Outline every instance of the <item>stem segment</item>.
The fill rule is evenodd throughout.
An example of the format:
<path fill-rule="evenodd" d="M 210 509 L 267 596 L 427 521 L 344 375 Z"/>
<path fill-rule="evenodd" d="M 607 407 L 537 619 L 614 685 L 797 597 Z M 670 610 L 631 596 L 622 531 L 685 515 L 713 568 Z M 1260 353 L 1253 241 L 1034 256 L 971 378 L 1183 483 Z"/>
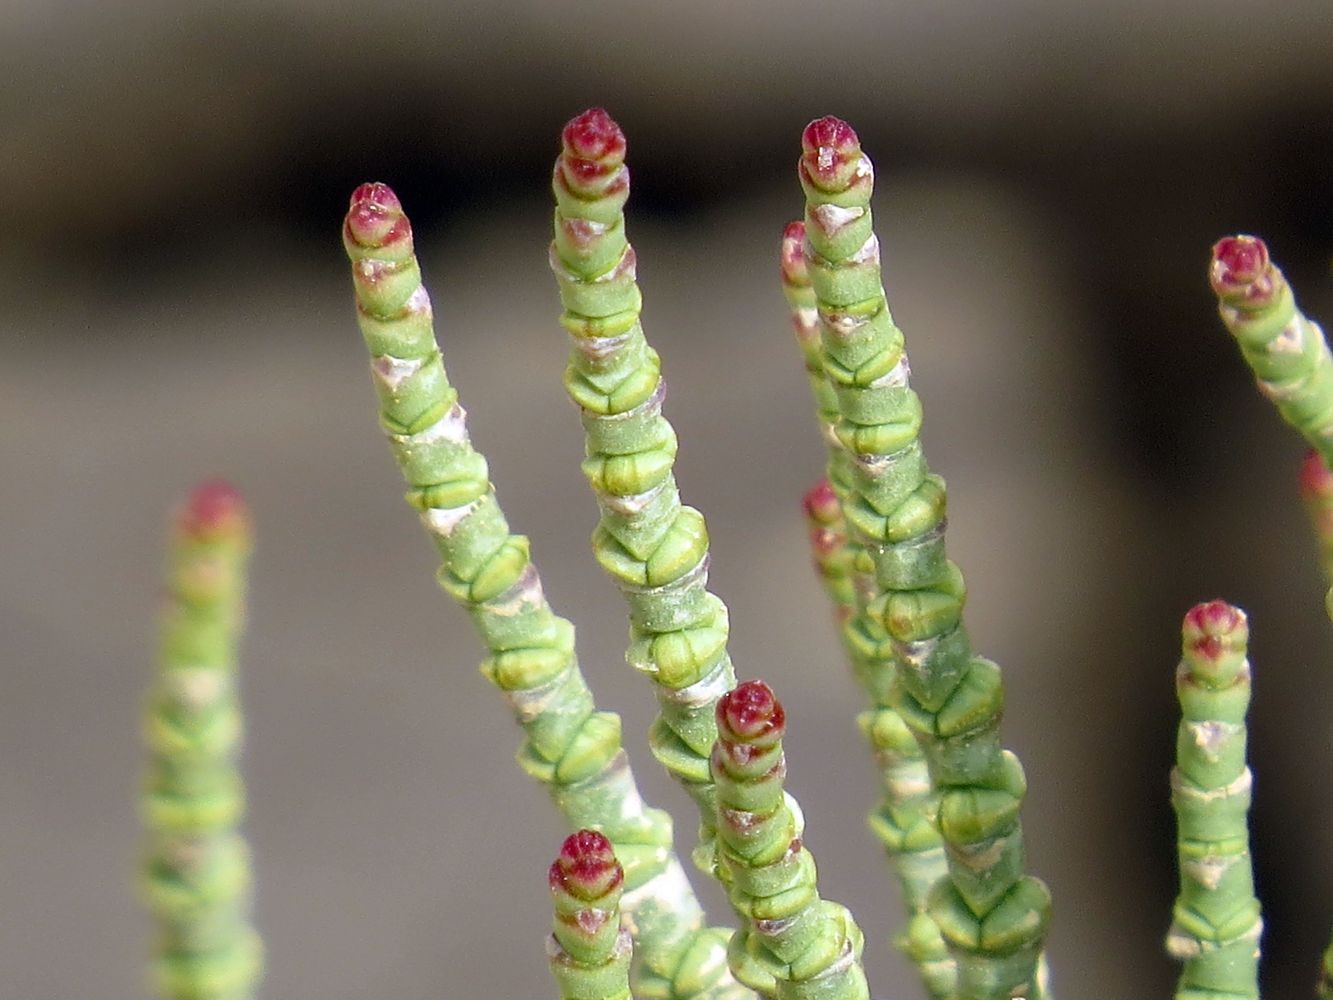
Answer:
<path fill-rule="evenodd" d="M 1248 627 L 1244 613 L 1220 600 L 1191 608 L 1183 622 L 1182 659 L 1175 678 L 1182 714 L 1177 741 L 1177 765 L 1172 774 L 1172 801 L 1178 820 L 1180 888 L 1167 941 L 1168 952 L 1185 963 L 1176 993 L 1177 1000 L 1229 1000 L 1258 997 L 1259 941 L 1262 929 L 1259 901 L 1255 898 L 1247 821 L 1253 780 L 1246 764 L 1246 716 L 1251 694 L 1250 669 L 1246 654 Z"/>
<path fill-rule="evenodd" d="M 635 278 L 635 253 L 626 238 L 623 208 L 630 191 L 623 132 L 604 110 L 594 107 L 568 122 L 552 179 L 556 208 L 551 260 L 564 310 L 561 321 L 573 341 L 565 377 L 565 388 L 581 410 L 586 439 L 585 472 L 602 512 L 592 543 L 598 562 L 615 580 L 629 604 L 631 624 L 630 664 L 654 680 L 660 711 L 648 737 L 654 755 L 687 790 L 700 809 L 700 843 L 693 856 L 698 867 L 711 873 L 715 814 L 708 757 L 717 734 L 714 711 L 718 698 L 734 685 L 735 675 L 727 650 L 728 616 L 723 602 L 707 590 L 708 539 L 703 515 L 681 502 L 672 470 L 678 442 L 661 409 L 665 393 L 657 354 L 647 345 L 639 319 L 641 296 Z"/>
<path fill-rule="evenodd" d="M 1280 414 L 1318 450 L 1326 463 L 1333 463 L 1333 359 L 1321 329 L 1298 309 L 1292 290 L 1279 269 L 1271 262 L 1264 242 L 1252 236 L 1238 235 L 1222 239 L 1213 247 L 1209 278 L 1218 297 L 1220 315 L 1256 377 L 1260 391 L 1274 402 Z"/>
<path fill-rule="evenodd" d="M 851 492 L 852 460 L 834 432 L 840 418 L 837 395 L 824 371 L 817 303 L 805 257 L 805 223 L 790 222 L 782 239 L 781 272 L 794 330 L 810 381 L 821 431 L 828 445 L 828 477 L 805 496 L 805 507 L 815 563 L 835 612 L 840 636 L 853 673 L 873 707 L 858 717 L 858 723 L 876 756 L 885 796 L 870 817 L 871 829 L 884 846 L 897 875 L 909 917 L 908 926 L 894 938 L 894 944 L 916 964 L 930 997 L 940 1000 L 954 996 L 958 971 L 936 924 L 927 911 L 929 892 L 949 871 L 936 821 L 939 800 L 918 741 L 891 703 L 896 668 L 882 629 L 867 637 L 864 606 L 880 597 L 866 551 L 849 537 L 841 503 Z"/>
<path fill-rule="evenodd" d="M 480 669 L 507 698 L 525 737 L 517 760 L 530 775 L 545 784 L 571 828 L 599 828 L 613 841 L 626 873 L 625 911 L 636 944 L 635 991 L 640 998 L 734 998 L 749 995 L 732 980 L 721 960 L 729 932 L 703 926 L 703 914 L 673 849 L 670 816 L 643 804 L 622 746 L 620 717 L 597 709 L 575 656 L 573 624 L 554 613 L 545 597 L 525 537 L 511 533 L 488 478 L 485 458 L 472 448 L 456 390 L 450 385 L 433 331 L 430 300 L 422 284 L 409 223 L 395 194 L 384 184 L 366 184 L 354 192 L 342 235 L 351 262 L 361 330 L 372 358 L 371 369 L 380 404 L 382 425 L 409 488 L 407 502 L 417 510 L 441 557 L 439 584 L 469 613 L 490 654 Z"/>
<path fill-rule="evenodd" d="M 559 856 L 549 869 L 548 880 L 554 907 L 553 931 L 547 946 L 550 969 L 559 986 L 562 1000 L 630 1000 L 629 972 L 632 950 L 631 935 L 622 925 L 620 907 L 625 876 L 607 837 L 593 830 L 580 830 L 565 839 Z"/>
<path fill-rule="evenodd" d="M 892 320 L 880 281 L 879 253 L 869 209 L 874 171 L 850 125 L 831 116 L 811 123 L 804 132 L 799 174 L 806 196 L 806 255 L 818 306 L 825 370 L 837 397 L 840 416 L 833 433 L 852 456 L 850 481 L 844 511 L 852 535 L 871 555 L 879 594 L 860 616 L 859 634 L 871 643 L 885 637 L 874 654 L 897 663 L 889 701 L 918 740 L 940 798 L 938 822 L 948 858 L 949 879 L 933 889 L 928 906 L 958 964 L 958 997 L 970 1000 L 1049 996 L 1038 964 L 1050 914 L 1050 898 L 1042 882 L 1024 874 L 1023 836 L 1018 814 L 1027 786 L 1018 758 L 1000 747 L 998 727 L 1004 697 L 999 667 L 975 655 L 961 617 L 966 592 L 961 572 L 945 556 L 945 482 L 928 471 L 920 446 L 921 403 L 910 387 L 903 335 Z"/>
<path fill-rule="evenodd" d="M 250 922 L 252 882 L 248 848 L 237 827 L 244 809 L 244 794 L 236 764 L 243 724 L 236 683 L 238 642 L 244 610 L 245 569 L 253 538 L 248 510 L 238 493 L 222 482 L 208 482 L 196 488 L 177 519 L 170 549 L 166 608 L 162 618 L 157 674 L 146 703 L 145 738 L 151 756 L 141 805 L 148 839 L 141 886 L 158 928 L 154 978 L 159 995 L 170 1000 L 246 1000 L 253 996 L 262 966 L 262 945 Z"/>
<path fill-rule="evenodd" d="M 868 988 L 860 960 L 864 937 L 848 909 L 821 899 L 818 893 L 814 860 L 802 842 L 802 819 L 793 799 L 783 793 L 786 768 L 782 744 L 786 714 L 770 688 L 761 681 L 747 681 L 723 697 L 716 706 L 719 737 L 711 756 L 711 769 L 717 789 L 718 825 L 718 867 L 732 903 L 747 921 L 733 938 L 729 958 L 737 979 L 782 1000 L 868 1000 Z"/>

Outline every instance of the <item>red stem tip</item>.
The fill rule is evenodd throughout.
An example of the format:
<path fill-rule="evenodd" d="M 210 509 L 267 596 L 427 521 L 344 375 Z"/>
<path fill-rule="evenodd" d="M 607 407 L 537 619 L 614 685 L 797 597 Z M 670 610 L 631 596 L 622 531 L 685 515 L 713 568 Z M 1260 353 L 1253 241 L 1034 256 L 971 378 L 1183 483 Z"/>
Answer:
<path fill-rule="evenodd" d="M 1319 452 L 1313 448 L 1308 450 L 1302 463 L 1300 474 L 1300 486 L 1302 494 L 1310 500 L 1323 499 L 1333 496 L 1333 471 L 1330 471 Z"/>
<path fill-rule="evenodd" d="M 569 121 L 564 127 L 562 134 L 562 142 L 565 154 L 578 159 L 592 161 L 623 160 L 626 146 L 624 134 L 620 127 L 603 108 L 595 107 L 587 110 Z"/>
<path fill-rule="evenodd" d="M 1228 647 L 1234 649 L 1245 644 L 1248 633 L 1246 616 L 1242 610 L 1222 600 L 1214 600 L 1195 605 L 1184 616 L 1183 630 L 1185 646 L 1207 659 L 1217 660 Z"/>
<path fill-rule="evenodd" d="M 847 168 L 859 160 L 861 153 L 858 135 L 848 123 L 834 116 L 825 116 L 809 123 L 802 133 L 802 166 L 811 180 L 823 189 L 845 188 L 852 178 L 847 174 Z"/>
<path fill-rule="evenodd" d="M 840 503 L 828 479 L 824 477 L 804 495 L 803 506 L 808 520 L 822 526 L 835 522 L 841 513 Z"/>
<path fill-rule="evenodd" d="M 583 829 L 567 837 L 563 843 L 558 857 L 548 871 L 548 881 L 552 890 L 562 890 L 579 899 L 591 901 L 605 896 L 623 881 L 623 871 L 615 856 L 612 844 L 607 837 L 598 831 Z"/>
<path fill-rule="evenodd" d="M 248 507 L 240 492 L 228 482 L 215 478 L 199 484 L 190 494 L 178 518 L 178 527 L 186 535 L 200 539 L 213 538 L 228 534 L 245 535 L 250 532 L 250 515 Z"/>
<path fill-rule="evenodd" d="M 380 182 L 360 184 L 352 194 L 345 222 L 345 232 L 351 241 L 363 247 L 381 247 L 411 235 L 410 225 L 403 211 L 400 200 L 388 185 Z"/>
<path fill-rule="evenodd" d="M 805 226 L 803 221 L 798 220 L 788 223 L 783 232 L 780 253 L 780 268 L 783 280 L 789 284 L 809 285 L 808 268 L 804 250 Z"/>
<path fill-rule="evenodd" d="M 1209 274 L 1210 281 L 1217 295 L 1231 299 L 1241 296 L 1251 300 L 1267 297 L 1273 286 L 1271 261 L 1264 241 L 1244 234 L 1222 238 L 1213 246 Z"/>
<path fill-rule="evenodd" d="M 785 711 L 770 687 L 761 680 L 747 680 L 720 698 L 716 709 L 720 740 L 750 744 L 762 743 L 772 744 L 781 738 L 785 729 Z"/>

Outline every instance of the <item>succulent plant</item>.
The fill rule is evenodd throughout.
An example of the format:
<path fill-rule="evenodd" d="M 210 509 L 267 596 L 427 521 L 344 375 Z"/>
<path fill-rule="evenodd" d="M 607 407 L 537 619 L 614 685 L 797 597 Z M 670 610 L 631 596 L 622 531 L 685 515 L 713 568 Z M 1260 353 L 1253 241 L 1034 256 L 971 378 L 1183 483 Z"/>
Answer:
<path fill-rule="evenodd" d="M 553 174 L 555 214 L 550 256 L 570 350 L 563 382 L 585 429 L 584 471 L 600 515 L 591 548 L 628 605 L 628 664 L 649 679 L 659 710 L 646 742 L 698 808 L 692 866 L 722 885 L 736 930 L 709 924 L 676 849 L 671 817 L 641 798 L 615 713 L 599 709 L 576 656 L 574 626 L 547 602 L 527 538 L 511 531 L 443 360 L 407 214 L 387 184 L 367 183 L 354 191 L 342 231 L 382 426 L 415 510 L 439 556 L 438 584 L 471 617 L 485 649 L 482 672 L 504 697 L 523 736 L 517 762 L 546 789 L 570 832 L 547 876 L 555 915 L 547 954 L 562 1000 L 868 1000 L 862 933 L 848 908 L 821 897 L 802 810 L 786 788 L 786 709 L 764 680 L 735 681 L 726 605 L 708 588 L 709 542 L 704 515 L 683 503 L 673 470 L 679 442 L 666 415 L 662 360 L 646 339 L 625 210 L 630 189 L 624 132 L 598 107 L 566 124 Z M 810 546 L 849 668 L 868 705 L 858 721 L 881 773 L 882 799 L 869 816 L 901 889 L 907 920 L 894 942 L 916 965 L 925 993 L 935 1000 L 1050 1000 L 1045 949 L 1052 902 L 1044 884 L 1028 872 L 1020 813 L 1027 785 L 1021 764 L 999 739 L 1005 695 L 1001 668 L 976 654 L 964 622 L 966 585 L 945 549 L 947 488 L 922 451 L 923 402 L 912 388 L 904 338 L 886 303 L 870 206 L 875 171 L 848 123 L 825 116 L 804 129 L 797 171 L 806 211 L 783 231 L 777 259 L 826 454 L 824 475 L 803 499 Z M 144 893 L 160 929 L 155 965 L 159 993 L 170 1000 L 244 1000 L 256 994 L 262 950 L 250 922 L 248 853 L 237 829 L 244 800 L 235 764 L 241 729 L 235 665 L 251 524 L 244 504 L 229 486 L 209 482 L 194 493 L 174 526 L 158 673 L 148 697 Z M 1252 688 L 1246 613 L 1215 599 L 1185 614 L 1176 686 L 1182 712 L 1170 795 L 1177 815 L 1180 886 L 1165 944 L 1183 964 L 1178 1000 L 1257 997 L 1262 922 L 1251 863 L 1246 718 Z M 1313 447 L 1299 478 L 1329 579 L 1333 570 L 1333 355 L 1258 239 L 1233 235 L 1215 245 L 1209 275 L 1224 320 L 1267 397 Z M 1333 1000 L 1333 945 L 1319 971 L 1319 997 Z"/>

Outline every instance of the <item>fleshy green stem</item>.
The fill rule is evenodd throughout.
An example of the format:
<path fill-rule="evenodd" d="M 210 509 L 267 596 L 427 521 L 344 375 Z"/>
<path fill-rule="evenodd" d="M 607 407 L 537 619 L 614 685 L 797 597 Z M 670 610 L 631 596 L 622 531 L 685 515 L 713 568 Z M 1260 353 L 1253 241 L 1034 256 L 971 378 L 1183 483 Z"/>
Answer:
<path fill-rule="evenodd" d="M 719 738 L 710 757 L 718 811 L 718 867 L 732 903 L 746 917 L 746 925 L 733 936 L 729 957 L 736 978 L 781 1000 L 868 1000 L 868 988 L 860 959 L 864 937 L 848 909 L 819 897 L 814 859 L 802 842 L 802 820 L 794 801 L 784 794 L 786 767 L 782 744 L 786 714 L 770 688 L 761 681 L 747 681 L 717 702 Z"/>
<path fill-rule="evenodd" d="M 782 240 L 781 273 L 798 345 L 802 350 L 821 429 L 829 446 L 828 477 L 804 497 L 815 562 L 835 611 L 840 635 L 848 660 L 872 707 L 858 717 L 859 725 L 875 752 L 885 796 L 870 818 L 871 829 L 884 845 L 900 883 L 910 922 L 894 942 L 917 966 L 930 997 L 943 1000 L 956 992 L 957 969 L 937 926 L 927 911 L 929 892 L 949 871 L 936 821 L 938 801 L 919 743 L 891 703 L 895 668 L 882 628 L 867 642 L 864 606 L 879 596 L 866 552 L 849 538 L 841 503 L 851 490 L 851 457 L 833 432 L 840 418 L 836 393 L 824 370 L 817 305 L 805 259 L 805 223 L 789 223 Z"/>
<path fill-rule="evenodd" d="M 1182 714 L 1177 741 L 1177 765 L 1172 774 L 1172 803 L 1177 815 L 1181 890 L 1173 911 L 1173 923 L 1167 938 L 1168 951 L 1185 964 L 1175 995 L 1178 1000 L 1234 1000 L 1258 997 L 1259 942 L 1262 929 L 1259 901 L 1255 898 L 1247 822 L 1253 781 L 1246 763 L 1246 716 L 1251 694 L 1250 668 L 1246 655 L 1248 631 L 1245 613 L 1223 602 L 1215 601 L 1191 608 L 1183 622 L 1182 659 L 1175 678 Z"/>
<path fill-rule="evenodd" d="M 629 970 L 633 945 L 628 930 L 622 927 L 620 904 L 625 876 L 608 839 L 598 831 L 580 830 L 565 839 L 559 856 L 549 869 L 548 880 L 554 907 L 553 931 L 548 944 L 548 956 L 551 972 L 559 985 L 561 1000 L 630 1000 Z"/>
<path fill-rule="evenodd" d="M 146 703 L 145 738 L 151 756 L 141 805 L 148 839 L 141 886 L 158 928 L 154 977 L 158 994 L 168 1000 L 249 1000 L 261 974 L 262 946 L 250 922 L 252 883 L 248 848 L 237 827 L 244 810 L 244 794 L 236 764 L 243 723 L 237 691 L 237 648 L 244 610 L 245 569 L 253 538 L 248 510 L 239 495 L 226 483 L 208 482 L 195 489 L 176 522 L 169 555 L 166 607 L 162 618 L 157 675 Z"/>
<path fill-rule="evenodd" d="M 949 871 L 936 820 L 939 803 L 918 742 L 899 714 L 883 700 L 876 707 L 857 716 L 859 725 L 874 751 L 884 791 L 883 800 L 870 817 L 871 829 L 884 845 L 898 878 L 910 920 L 893 943 L 916 964 L 929 996 L 938 1000 L 954 996 L 958 970 L 928 909 L 930 891 Z M 857 642 L 855 632 L 858 612 L 851 586 L 841 509 L 827 479 L 806 494 L 805 505 L 814 558 L 834 608 L 849 660 L 872 703 L 892 689 L 893 663 L 867 655 L 865 644 Z"/>
<path fill-rule="evenodd" d="M 384 184 L 366 184 L 354 192 L 342 235 L 351 262 L 361 330 L 372 358 L 371 369 L 380 404 L 382 425 L 409 488 L 407 497 L 433 539 L 442 561 L 438 582 L 470 614 L 490 654 L 481 671 L 505 695 L 526 738 L 517 758 L 525 770 L 546 786 L 571 828 L 599 828 L 613 841 L 626 873 L 625 911 L 636 943 L 635 992 L 641 998 L 736 998 L 750 995 L 732 980 L 721 959 L 729 932 L 704 926 L 702 912 L 673 849 L 670 816 L 643 804 L 623 749 L 619 716 L 597 710 L 575 657 L 573 624 L 556 615 L 546 600 L 525 537 L 511 534 L 488 477 L 486 461 L 470 444 L 456 390 L 450 385 L 433 331 L 431 303 L 422 283 L 409 223 L 395 194 Z"/>
<path fill-rule="evenodd" d="M 711 872 L 714 808 L 708 756 L 717 734 L 713 711 L 718 698 L 734 684 L 734 671 L 727 651 L 728 617 L 723 602 L 707 590 L 708 539 L 703 515 L 681 502 L 672 470 L 677 446 L 674 430 L 661 413 L 664 392 L 658 356 L 646 343 L 639 319 L 641 297 L 635 278 L 635 255 L 626 238 L 623 208 L 630 191 L 623 132 L 604 110 L 592 108 L 566 124 L 553 179 L 556 208 L 551 260 L 564 310 L 561 320 L 573 342 L 565 377 L 566 390 L 581 409 L 586 438 L 585 471 L 602 513 L 592 542 L 598 561 L 615 580 L 629 604 L 631 624 L 630 664 L 654 680 L 660 711 L 648 737 L 654 754 L 696 801 L 701 816 L 700 844 L 694 855 L 698 867 Z"/>
<path fill-rule="evenodd" d="M 1273 402 L 1283 419 L 1301 433 L 1313 448 L 1302 469 L 1302 492 L 1314 525 L 1326 578 L 1333 583 L 1333 475 L 1328 471 L 1333 464 L 1333 356 L 1321 328 L 1302 313 L 1282 272 L 1272 263 L 1265 243 L 1254 236 L 1238 235 L 1221 238 L 1213 247 L 1208 276 L 1218 299 L 1221 318 L 1239 346 L 1244 359 L 1255 375 L 1260 391 Z M 1333 1000 L 1333 944 L 1322 959 L 1318 988 L 1320 1000 Z M 1328 589 L 1325 601 L 1326 611 L 1333 620 L 1333 588 Z"/>
<path fill-rule="evenodd" d="M 1279 269 L 1271 262 L 1264 242 L 1252 236 L 1240 235 L 1221 239 L 1213 248 L 1209 277 L 1218 298 L 1220 315 L 1256 377 L 1261 391 L 1274 402 L 1280 414 L 1320 452 L 1326 464 L 1333 464 L 1333 359 L 1321 329 L 1298 309 L 1292 290 Z"/>
<path fill-rule="evenodd" d="M 832 383 L 841 414 L 833 433 L 852 456 L 851 480 L 844 511 L 852 535 L 870 552 L 880 596 L 866 607 L 859 632 L 868 639 L 886 635 L 887 650 L 874 652 L 897 663 L 891 703 L 918 740 L 940 798 L 938 822 L 946 849 L 950 878 L 933 889 L 928 906 L 958 964 L 958 996 L 966 1000 L 1049 997 L 1039 961 L 1050 914 L 1050 897 L 1041 881 L 1024 874 L 1023 836 L 1018 813 L 1027 787 L 1018 759 L 1000 746 L 998 729 L 1004 694 L 998 666 L 974 654 L 961 616 L 966 592 L 961 572 L 947 558 L 944 545 L 945 485 L 927 470 L 920 443 L 921 404 L 910 386 L 903 336 L 892 320 L 880 281 L 879 254 L 869 207 L 874 171 L 851 127 L 835 117 L 813 121 L 804 132 L 799 172 L 806 197 L 807 262 L 818 305 L 825 371 Z"/>

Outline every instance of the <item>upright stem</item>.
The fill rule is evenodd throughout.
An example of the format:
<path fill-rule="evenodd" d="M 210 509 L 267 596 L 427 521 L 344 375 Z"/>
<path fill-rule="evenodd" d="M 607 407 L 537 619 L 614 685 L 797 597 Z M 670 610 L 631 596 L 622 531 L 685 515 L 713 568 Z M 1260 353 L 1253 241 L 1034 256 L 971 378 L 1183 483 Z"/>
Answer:
<path fill-rule="evenodd" d="M 525 537 L 511 533 L 489 480 L 485 458 L 472 448 L 456 390 L 450 385 L 433 331 L 430 300 L 422 284 L 409 223 L 395 194 L 384 184 L 366 184 L 354 192 L 342 235 L 351 262 L 361 330 L 372 358 L 371 369 L 381 408 L 381 422 L 409 489 L 407 500 L 418 512 L 440 555 L 439 584 L 469 613 L 490 654 L 480 669 L 507 698 L 525 737 L 518 761 L 529 774 L 545 784 L 570 827 L 600 829 L 615 843 L 626 877 L 625 912 L 636 943 L 635 992 L 643 1000 L 698 998 L 735 1000 L 748 994 L 733 981 L 721 960 L 729 932 L 704 926 L 702 910 L 673 851 L 670 816 L 643 804 L 622 746 L 620 717 L 597 709 L 575 656 L 573 624 L 556 614 L 547 601 Z"/>
<path fill-rule="evenodd" d="M 761 681 L 746 681 L 720 700 L 717 707 L 719 735 L 710 765 L 717 788 L 718 826 L 718 864 L 732 904 L 744 915 L 745 924 L 734 936 L 730 951 L 731 966 L 738 979 L 782 1000 L 868 1000 L 868 989 L 860 959 L 864 937 L 847 908 L 819 898 L 814 859 L 803 843 L 802 819 L 794 801 L 784 793 L 786 767 L 782 744 L 786 714 L 770 688 Z"/>
<path fill-rule="evenodd" d="M 623 132 L 602 109 L 591 109 L 566 124 L 553 178 L 556 209 L 551 259 L 564 309 L 561 322 L 573 340 L 564 385 L 582 413 L 587 456 L 582 465 L 602 512 L 592 543 L 599 563 L 614 579 L 629 604 L 631 624 L 630 664 L 653 679 L 660 709 L 649 736 L 653 753 L 695 800 L 700 812 L 700 844 L 694 855 L 698 867 L 711 872 L 715 813 L 708 757 L 717 734 L 714 710 L 718 698 L 733 686 L 735 675 L 727 649 L 728 619 L 724 603 L 707 590 L 708 538 L 702 514 L 682 504 L 673 474 L 677 437 L 661 411 L 665 393 L 657 354 L 647 345 L 639 319 L 641 297 L 635 278 L 635 255 L 626 238 L 623 208 L 630 191 Z"/>
<path fill-rule="evenodd" d="M 934 920 L 928 913 L 928 895 L 935 884 L 948 875 L 947 861 L 936 823 L 939 800 L 918 741 L 892 704 L 895 670 L 891 649 L 882 627 L 868 635 L 864 607 L 879 596 L 867 552 L 849 537 L 841 503 L 851 493 L 852 465 L 850 454 L 834 433 L 840 418 L 837 395 L 824 371 L 817 303 L 805 257 L 805 223 L 790 222 L 782 239 L 781 272 L 792 323 L 810 381 L 821 430 L 828 446 L 828 477 L 805 495 L 805 508 L 815 562 L 834 610 L 847 659 L 872 707 L 857 719 L 876 756 L 884 795 L 870 819 L 870 827 L 884 845 L 897 876 L 910 919 L 893 943 L 916 964 L 930 997 L 940 1000 L 954 996 L 958 971 Z"/>
<path fill-rule="evenodd" d="M 252 883 L 248 848 L 239 830 L 245 799 L 236 763 L 243 724 L 237 690 L 237 648 L 244 610 L 245 570 L 252 539 L 249 513 L 239 495 L 225 483 L 211 482 L 196 488 L 177 519 L 170 548 L 166 604 L 161 623 L 157 676 L 148 694 L 144 736 L 151 755 L 141 804 L 147 839 L 141 885 L 158 930 L 154 978 L 158 994 L 168 1000 L 250 1000 L 261 974 L 262 946 L 250 922 Z"/>
<path fill-rule="evenodd" d="M 608 838 L 594 830 L 580 830 L 566 838 L 556 861 L 550 867 L 548 877 L 554 908 L 553 932 L 547 944 L 550 969 L 559 986 L 562 1000 L 630 1000 L 629 970 L 632 952 L 631 935 L 622 925 L 620 905 L 625 877 Z"/>
<path fill-rule="evenodd" d="M 1247 821 L 1253 780 L 1246 764 L 1246 716 L 1251 694 L 1250 669 L 1246 654 L 1248 631 L 1245 613 L 1219 600 L 1195 606 L 1185 617 L 1182 630 L 1182 659 L 1175 678 L 1182 714 L 1177 741 L 1177 764 L 1171 775 L 1172 801 L 1178 820 L 1180 888 L 1167 941 L 1168 952 L 1185 963 L 1175 996 L 1179 1000 L 1258 999 L 1259 941 L 1262 929 L 1259 901 L 1255 898 Z"/>
<path fill-rule="evenodd" d="M 920 446 L 921 403 L 911 386 L 902 333 L 893 322 L 880 281 L 879 254 L 869 208 L 874 171 L 853 130 L 842 120 L 824 117 L 806 128 L 799 174 L 806 194 L 807 261 L 818 305 L 825 370 L 833 385 L 841 414 L 834 433 L 853 458 L 844 514 L 853 535 L 871 553 L 879 596 L 861 614 L 862 635 L 883 636 L 897 669 L 889 700 L 918 740 L 940 798 L 938 821 L 948 859 L 949 879 L 932 890 L 928 906 L 958 964 L 958 997 L 970 1000 L 1049 996 L 1038 963 L 1051 911 L 1049 896 L 1042 882 L 1024 874 L 1023 835 L 1018 813 L 1027 787 L 1018 758 L 1000 747 L 998 727 L 1004 697 L 999 667 L 975 655 L 961 617 L 966 592 L 961 572 L 945 555 L 945 485 L 928 471 Z"/>
<path fill-rule="evenodd" d="M 1298 306 L 1292 289 L 1271 259 L 1264 241 L 1247 235 L 1225 237 L 1213 246 L 1208 279 L 1218 298 L 1220 316 L 1240 348 L 1242 356 L 1255 375 L 1260 391 L 1273 402 L 1283 419 L 1302 434 L 1315 451 L 1306 461 L 1302 478 L 1303 492 L 1314 523 L 1326 578 L 1333 583 L 1333 485 L 1328 468 L 1333 467 L 1333 354 L 1319 325 L 1307 318 Z M 1333 1000 L 1333 943 L 1323 957 L 1319 982 L 1320 1000 Z M 1333 586 L 1326 592 L 1325 609 L 1333 620 Z"/>
<path fill-rule="evenodd" d="M 1209 277 L 1218 299 L 1220 315 L 1257 379 L 1260 390 L 1273 401 L 1282 417 L 1302 434 L 1328 464 L 1333 464 L 1333 356 L 1320 328 L 1299 310 L 1293 292 L 1280 270 L 1271 262 L 1264 242 L 1254 237 L 1241 235 L 1221 239 L 1213 248 Z"/>

